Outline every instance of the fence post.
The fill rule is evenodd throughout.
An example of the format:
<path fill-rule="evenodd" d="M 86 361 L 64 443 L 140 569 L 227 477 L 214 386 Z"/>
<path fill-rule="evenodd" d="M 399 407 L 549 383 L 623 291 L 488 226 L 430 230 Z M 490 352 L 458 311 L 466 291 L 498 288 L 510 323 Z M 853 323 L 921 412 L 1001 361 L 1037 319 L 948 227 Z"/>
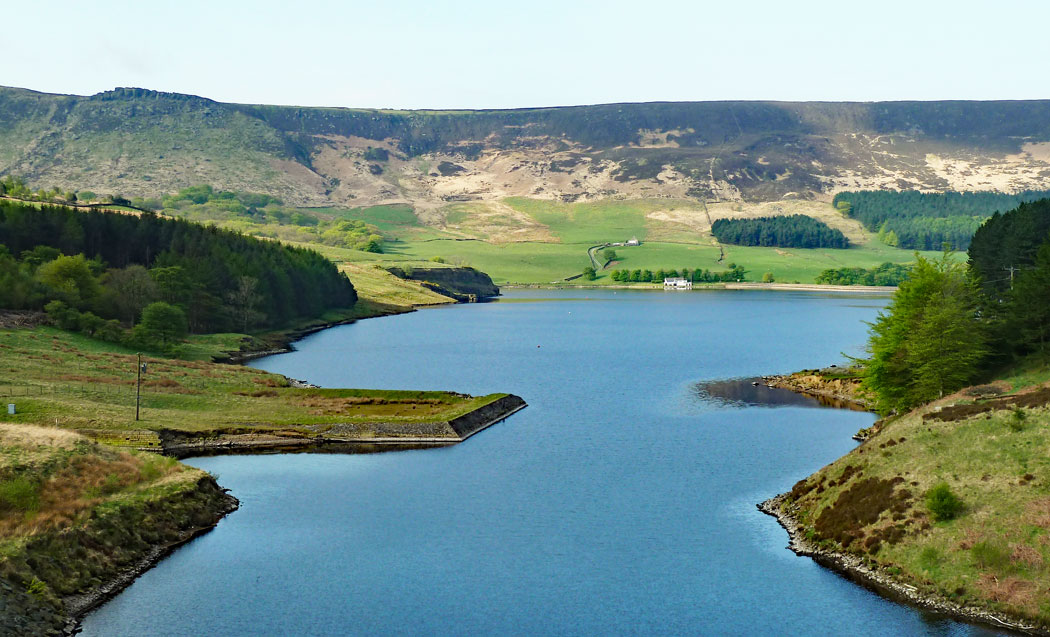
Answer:
<path fill-rule="evenodd" d="M 141 359 L 141 353 L 138 354 L 137 369 L 136 396 L 136 413 L 135 420 L 139 422 L 140 410 L 140 399 L 141 377 L 142 366 Z"/>

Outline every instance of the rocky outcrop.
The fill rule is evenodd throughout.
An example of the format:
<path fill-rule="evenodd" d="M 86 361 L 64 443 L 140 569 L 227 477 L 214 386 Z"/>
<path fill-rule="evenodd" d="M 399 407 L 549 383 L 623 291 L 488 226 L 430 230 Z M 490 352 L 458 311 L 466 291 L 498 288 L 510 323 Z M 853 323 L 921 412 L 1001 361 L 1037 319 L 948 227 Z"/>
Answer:
<path fill-rule="evenodd" d="M 873 407 L 870 401 L 861 391 L 861 377 L 845 368 L 833 368 L 819 370 L 805 370 L 788 375 L 769 376 L 764 378 L 765 383 L 771 387 L 787 389 L 799 393 L 819 398 L 825 398 L 852 404 L 867 410 Z"/>
<path fill-rule="evenodd" d="M 499 296 L 499 289 L 487 274 L 470 267 L 444 267 L 410 268 L 392 267 L 387 270 L 402 279 L 418 281 L 430 289 L 461 302 L 477 301 Z"/>

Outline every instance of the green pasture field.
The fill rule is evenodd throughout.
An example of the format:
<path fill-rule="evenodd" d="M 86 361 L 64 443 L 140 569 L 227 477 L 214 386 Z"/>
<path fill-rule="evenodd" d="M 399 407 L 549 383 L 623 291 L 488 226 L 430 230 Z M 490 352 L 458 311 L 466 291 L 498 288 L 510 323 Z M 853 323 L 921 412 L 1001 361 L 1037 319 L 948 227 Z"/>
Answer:
<path fill-rule="evenodd" d="M 422 225 L 407 205 L 375 206 L 350 210 L 326 209 L 326 214 L 362 219 L 380 227 L 388 236 L 383 255 L 326 246 L 310 246 L 336 262 L 423 265 L 438 256 L 450 264 L 471 266 L 489 274 L 497 284 L 556 284 L 590 266 L 586 248 L 601 243 L 621 243 L 635 236 L 643 243 L 637 247 L 615 246 L 618 258 L 608 269 L 691 269 L 726 270 L 731 262 L 743 266 L 748 272 L 748 280 L 758 281 L 769 271 L 777 282 L 813 283 L 822 270 L 846 267 L 872 268 L 885 262 L 913 263 L 915 252 L 884 245 L 873 236 L 849 249 L 811 249 L 775 248 L 723 245 L 721 252 L 714 238 L 682 224 L 647 218 L 653 211 L 669 211 L 700 216 L 704 204 L 686 200 L 656 199 L 565 203 L 511 196 L 502 202 L 547 227 L 556 242 L 528 241 L 501 243 L 477 239 L 452 238 L 439 230 Z M 462 223 L 469 214 L 469 206 L 460 206 L 448 216 L 451 222 Z M 593 283 L 578 278 L 571 283 L 600 285 L 617 284 L 603 271 Z M 929 258 L 935 253 L 921 253 Z"/>
<path fill-rule="evenodd" d="M 760 280 L 765 272 L 773 272 L 776 281 L 810 283 L 825 269 L 847 267 L 871 268 L 884 262 L 913 263 L 915 253 L 882 245 L 876 242 L 843 250 L 821 249 L 781 249 L 724 245 L 725 259 L 719 263 L 720 249 L 711 244 L 647 242 L 638 247 L 615 247 L 618 258 L 593 284 L 618 284 L 609 278 L 608 269 L 708 269 L 714 271 L 727 270 L 729 262 L 741 265 L 748 271 L 748 280 Z M 357 262 L 377 262 L 391 265 L 406 262 L 422 265 L 434 257 L 444 258 L 447 262 L 469 265 L 489 274 L 497 284 L 552 284 L 579 273 L 590 264 L 586 251 L 592 243 L 575 244 L 526 242 L 502 244 L 492 244 L 480 241 L 433 240 L 389 242 L 385 255 L 334 248 L 321 249 L 322 253 L 336 261 Z M 919 253 L 932 258 L 937 253 Z M 578 278 L 573 283 L 586 283 Z"/>

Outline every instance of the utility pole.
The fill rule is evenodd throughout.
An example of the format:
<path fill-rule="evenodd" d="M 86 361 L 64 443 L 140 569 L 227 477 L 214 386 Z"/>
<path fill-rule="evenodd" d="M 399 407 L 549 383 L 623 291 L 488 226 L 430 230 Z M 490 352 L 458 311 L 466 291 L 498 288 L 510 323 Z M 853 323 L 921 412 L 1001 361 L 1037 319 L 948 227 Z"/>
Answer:
<path fill-rule="evenodd" d="M 1004 271 L 1005 270 L 1009 271 L 1010 275 L 1010 287 L 1012 291 L 1014 277 L 1014 273 L 1020 270 L 1020 268 L 1017 268 L 1011 265 L 1012 266 L 1004 267 Z"/>
<path fill-rule="evenodd" d="M 141 377 L 142 368 L 141 353 L 138 353 L 137 370 L 136 397 L 136 413 L 135 420 L 139 422 L 140 416 L 140 399 Z"/>

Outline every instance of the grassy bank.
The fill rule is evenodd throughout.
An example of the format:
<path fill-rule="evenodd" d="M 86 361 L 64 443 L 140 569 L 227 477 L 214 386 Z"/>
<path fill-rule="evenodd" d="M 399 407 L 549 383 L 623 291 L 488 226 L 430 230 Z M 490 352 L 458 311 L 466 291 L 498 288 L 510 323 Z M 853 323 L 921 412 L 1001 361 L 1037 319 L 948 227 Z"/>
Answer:
<path fill-rule="evenodd" d="M 58 635 L 71 616 L 78 616 L 106 598 L 105 589 L 118 587 L 162 555 L 164 550 L 211 526 L 237 503 L 221 491 L 209 475 L 165 457 L 110 448 L 71 432 L 33 426 L 6 424 L 0 428 L 0 594 L 5 608 L 0 614 L 0 633 L 11 635 Z"/>
<path fill-rule="evenodd" d="M 79 431 L 106 443 L 142 447 L 159 447 L 158 431 L 167 430 L 197 434 L 211 432 L 281 432 L 290 435 L 321 435 L 338 424 L 341 436 L 360 437 L 412 435 L 422 427 L 443 423 L 501 398 L 502 394 L 474 397 L 451 393 L 342 389 L 292 388 L 285 377 L 242 366 L 146 357 L 147 371 L 142 377 L 141 420 L 135 422 L 136 356 L 132 350 L 43 326 L 32 330 L 0 330 L 0 398 L 17 406 L 17 415 L 0 414 L 1 423 L 39 424 Z M 454 438 L 455 433 L 438 428 L 432 435 Z"/>
<path fill-rule="evenodd" d="M 795 485 L 779 505 L 781 514 L 798 527 L 798 540 L 807 552 L 818 555 L 844 555 L 858 565 L 886 578 L 917 600 L 935 600 L 939 607 L 980 619 L 985 612 L 1014 619 L 1044 631 L 1050 630 L 1050 455 L 1050 387 L 1050 368 L 1032 365 L 991 385 L 970 388 L 882 424 L 862 446 Z M 955 510 L 944 501 L 960 503 Z"/>

